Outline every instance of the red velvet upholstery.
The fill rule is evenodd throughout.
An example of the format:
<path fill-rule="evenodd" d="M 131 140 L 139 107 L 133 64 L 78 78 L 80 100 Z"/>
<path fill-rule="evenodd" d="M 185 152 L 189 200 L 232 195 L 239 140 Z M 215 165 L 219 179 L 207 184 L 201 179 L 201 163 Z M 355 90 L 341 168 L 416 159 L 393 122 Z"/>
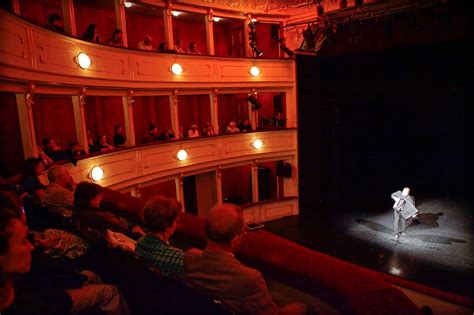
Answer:
<path fill-rule="evenodd" d="M 321 253 L 303 247 L 297 244 L 265 231 L 249 232 L 244 237 L 240 248 L 237 254 L 240 258 L 264 271 L 268 271 L 284 277 L 293 279 L 296 284 L 314 294 L 322 293 L 322 296 L 327 297 L 328 301 L 344 313 L 359 314 L 420 314 L 419 309 L 401 291 L 384 280 L 376 273 Z M 141 221 L 141 210 L 144 204 L 143 200 L 106 189 L 101 207 L 135 220 Z M 184 234 L 191 239 L 203 241 L 205 237 L 204 222 L 202 218 L 182 213 L 177 228 L 177 232 Z"/>

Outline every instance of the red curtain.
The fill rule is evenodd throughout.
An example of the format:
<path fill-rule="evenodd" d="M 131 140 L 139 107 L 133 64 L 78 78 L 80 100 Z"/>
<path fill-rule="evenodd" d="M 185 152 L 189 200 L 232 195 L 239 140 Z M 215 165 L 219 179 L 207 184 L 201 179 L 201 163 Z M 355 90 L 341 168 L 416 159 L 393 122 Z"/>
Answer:
<path fill-rule="evenodd" d="M 81 38 L 89 24 L 96 24 L 98 32 L 101 36 L 102 43 L 107 43 L 108 39 L 112 37 L 112 34 L 116 28 L 116 20 L 115 9 L 113 5 L 101 6 L 99 1 L 93 2 L 82 0 L 75 0 L 75 12 L 77 35 Z"/>
<path fill-rule="evenodd" d="M 136 144 L 141 144 L 144 138 L 148 133 L 148 128 L 150 124 L 155 124 L 158 128 L 160 132 L 171 127 L 171 117 L 169 100 L 169 96 L 148 96 L 144 97 L 135 97 L 134 110 L 134 120 L 136 140 Z"/>
<path fill-rule="evenodd" d="M 232 120 L 238 124 L 242 121 L 249 118 L 248 107 L 247 94 L 218 94 L 218 120 L 221 133 L 224 133 L 225 129 L 229 124 Z"/>
<path fill-rule="evenodd" d="M 252 202 L 251 168 L 250 164 L 237 167 L 222 169 L 222 191 L 223 197 L 229 202 L 235 203 L 239 205 L 247 204 Z"/>
<path fill-rule="evenodd" d="M 257 45 L 264 53 L 262 57 L 265 58 L 279 58 L 279 44 L 277 39 L 273 39 L 271 36 L 272 29 L 272 25 L 278 26 L 278 24 L 258 23 L 256 25 L 256 41 Z"/>
<path fill-rule="evenodd" d="M 128 10 L 126 12 L 127 33 L 128 37 L 128 46 L 131 48 L 137 48 L 137 44 L 141 41 L 143 41 L 145 35 L 150 35 L 152 38 L 152 44 L 155 49 L 156 50 L 161 42 L 165 42 L 164 23 L 162 14 L 157 13 L 161 12 L 161 8 L 156 8 L 156 15 L 141 14 L 137 13 L 133 13 Z"/>
<path fill-rule="evenodd" d="M 228 19 L 217 22 L 214 22 L 214 36 L 215 56 L 226 56 L 241 57 L 245 56 L 244 44 L 244 32 L 243 21 L 237 20 L 231 20 Z"/>
<path fill-rule="evenodd" d="M 94 141 L 97 135 L 104 133 L 106 134 L 109 144 L 113 144 L 114 129 L 116 125 L 125 125 L 125 121 L 123 109 L 122 97 L 87 97 L 86 100 L 85 110 L 86 122 L 86 127 L 91 130 Z"/>
<path fill-rule="evenodd" d="M 207 94 L 203 95 L 186 95 L 178 96 L 178 109 L 180 126 L 182 126 L 184 134 L 186 135 L 189 129 L 192 124 L 197 124 L 200 131 L 205 123 L 211 121 L 210 104 L 210 96 Z"/>
<path fill-rule="evenodd" d="M 175 41 L 179 39 L 183 40 L 183 48 L 186 52 L 190 43 L 190 42 L 194 41 L 198 46 L 199 51 L 203 54 L 208 54 L 207 43 L 207 39 L 206 32 L 204 15 L 189 13 L 186 12 L 181 15 L 177 17 L 173 17 L 173 37 Z"/>
<path fill-rule="evenodd" d="M 62 16 L 61 0 L 50 0 L 46 1 L 30 0 L 19 0 L 20 8 L 20 14 L 27 19 L 40 25 L 44 25 L 48 23 L 48 18 L 50 14 L 54 13 Z M 10 0 L 3 0 L 8 1 Z"/>

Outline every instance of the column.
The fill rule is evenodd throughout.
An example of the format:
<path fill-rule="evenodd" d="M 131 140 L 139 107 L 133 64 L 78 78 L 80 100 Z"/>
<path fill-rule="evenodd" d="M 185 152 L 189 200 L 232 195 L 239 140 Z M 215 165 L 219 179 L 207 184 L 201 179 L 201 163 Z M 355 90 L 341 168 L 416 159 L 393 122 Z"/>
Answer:
<path fill-rule="evenodd" d="M 211 119 L 211 123 L 215 134 L 218 134 L 220 130 L 219 131 L 218 111 L 218 90 L 216 89 L 215 88 L 214 93 L 210 94 L 210 103 L 211 109 L 210 107 Z"/>
<path fill-rule="evenodd" d="M 213 21 L 213 10 L 209 9 L 208 13 L 205 17 L 207 41 L 208 53 L 209 55 L 213 55 L 215 54 L 214 43 Z"/>
<path fill-rule="evenodd" d="M 252 105 L 249 101 L 248 103 L 249 121 L 250 125 L 251 125 L 253 130 L 256 130 L 259 124 L 258 123 L 258 110 L 254 110 Z M 257 94 L 255 89 L 252 89 L 252 92 L 247 95 L 251 96 L 249 95 L 254 95 L 257 99 Z"/>
<path fill-rule="evenodd" d="M 180 139 L 180 132 L 179 127 L 180 127 L 179 123 L 178 104 L 178 92 L 176 89 L 173 94 L 169 97 L 170 99 L 170 104 L 171 122 L 172 128 L 176 139 Z"/>
<path fill-rule="evenodd" d="M 163 9 L 164 28 L 165 34 L 165 41 L 167 42 L 169 50 L 174 49 L 173 29 L 172 24 L 171 3 L 167 2 L 166 8 Z"/>
<path fill-rule="evenodd" d="M 66 32 L 67 33 L 74 36 L 77 36 L 77 31 L 76 27 L 75 14 L 74 1 L 72 0 L 61 0 L 61 4 L 62 8 L 63 16 L 64 27 Z"/>
<path fill-rule="evenodd" d="M 116 22 L 117 28 L 121 30 L 123 33 L 123 38 L 124 46 L 128 48 L 128 40 L 126 22 L 126 15 L 124 3 L 124 0 L 114 0 L 115 4 Z"/>
<path fill-rule="evenodd" d="M 23 147 L 24 155 L 25 158 L 34 157 L 38 157 L 38 150 L 36 140 L 33 112 L 32 108 L 34 103 L 33 100 L 35 86 L 33 84 L 29 84 L 26 88 L 24 93 L 16 93 L 16 99 L 19 118 L 21 135 Z"/>
<path fill-rule="evenodd" d="M 85 112 L 84 111 L 86 92 L 86 88 L 84 87 L 79 91 L 78 95 L 72 95 L 72 99 L 74 114 L 76 133 L 77 140 L 83 148 L 86 154 L 90 153 L 89 152 L 89 145 L 87 137 L 86 126 Z"/>
<path fill-rule="evenodd" d="M 290 88 L 292 89 L 285 90 L 286 113 L 287 124 L 286 125 L 287 128 L 296 128 L 297 126 L 297 110 L 296 97 L 294 88 Z"/>
<path fill-rule="evenodd" d="M 253 165 L 251 167 L 251 172 L 252 192 L 252 202 L 258 202 L 259 200 L 258 181 L 258 174 L 257 161 L 254 161 Z"/>
<path fill-rule="evenodd" d="M 222 205 L 223 196 L 222 191 L 222 168 L 220 165 L 217 169 L 216 174 L 216 189 L 217 203 L 218 205 Z"/>
<path fill-rule="evenodd" d="M 129 94 L 125 97 L 122 97 L 124 116 L 125 120 L 126 140 L 126 146 L 133 146 L 136 144 L 135 137 L 134 118 L 134 114 L 133 109 L 135 100 L 134 99 L 133 93 L 134 93 L 131 89 L 127 94 Z"/>
<path fill-rule="evenodd" d="M 11 4 L 12 12 L 18 15 L 20 15 L 20 9 L 19 0 L 11 0 Z"/>
<path fill-rule="evenodd" d="M 181 174 L 180 176 L 175 179 L 176 191 L 177 200 L 182 203 L 182 208 L 184 212 L 185 209 L 184 190 L 183 180 L 185 174 Z"/>

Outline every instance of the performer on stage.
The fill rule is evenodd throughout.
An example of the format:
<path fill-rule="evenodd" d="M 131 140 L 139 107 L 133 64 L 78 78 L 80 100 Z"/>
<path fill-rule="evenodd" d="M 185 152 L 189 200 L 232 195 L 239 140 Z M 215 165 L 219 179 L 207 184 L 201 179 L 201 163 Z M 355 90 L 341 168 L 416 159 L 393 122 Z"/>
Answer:
<path fill-rule="evenodd" d="M 416 217 L 418 211 L 415 206 L 413 197 L 409 195 L 410 191 L 409 187 L 405 187 L 402 191 L 398 191 L 392 194 L 391 198 L 395 200 L 393 207 L 394 211 L 394 231 L 398 240 L 400 235 L 404 235 L 404 232 L 406 228 L 406 222 L 408 219 Z"/>

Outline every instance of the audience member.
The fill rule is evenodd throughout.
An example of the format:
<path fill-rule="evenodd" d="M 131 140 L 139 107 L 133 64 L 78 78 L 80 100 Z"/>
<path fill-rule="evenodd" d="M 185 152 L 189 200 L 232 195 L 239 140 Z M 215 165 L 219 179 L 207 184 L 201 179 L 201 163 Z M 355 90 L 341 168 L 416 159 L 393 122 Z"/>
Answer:
<path fill-rule="evenodd" d="M 42 147 L 38 145 L 37 147 L 38 151 L 38 158 L 40 158 L 45 166 L 47 166 L 53 163 L 53 160 L 43 151 Z"/>
<path fill-rule="evenodd" d="M 235 122 L 231 121 L 226 129 L 225 133 L 228 134 L 236 133 L 240 132 L 239 127 L 238 129 Z"/>
<path fill-rule="evenodd" d="M 177 40 L 176 40 L 174 48 L 175 52 L 179 54 L 185 54 L 186 52 L 183 47 L 183 40 L 179 39 Z"/>
<path fill-rule="evenodd" d="M 44 170 L 44 166 L 40 158 L 27 158 L 24 163 L 24 168 L 20 182 L 20 186 L 23 191 L 35 197 L 39 200 L 43 200 L 45 194 L 45 190 L 46 186 L 40 181 L 38 176 L 42 175 Z"/>
<path fill-rule="evenodd" d="M 183 129 L 182 125 L 181 127 L 180 125 L 179 130 L 180 139 L 184 139 L 185 137 Z"/>
<path fill-rule="evenodd" d="M 200 136 L 198 129 L 198 126 L 196 124 L 192 124 L 189 129 L 187 134 L 187 138 L 195 138 Z"/>
<path fill-rule="evenodd" d="M 99 33 L 98 32 L 98 28 L 96 24 L 90 24 L 87 28 L 82 37 L 83 40 L 89 41 L 97 43 L 101 43 L 101 37 Z"/>
<path fill-rule="evenodd" d="M 48 24 L 44 25 L 46 26 L 44 27 L 55 32 L 65 34 L 65 31 L 63 27 L 63 23 L 62 18 L 58 15 L 54 13 L 53 13 L 49 15 L 48 20 Z"/>
<path fill-rule="evenodd" d="M 159 140 L 159 134 L 158 127 L 154 124 L 150 124 L 148 130 L 149 128 L 149 133 L 144 138 L 143 143 L 148 143 L 153 142 Z"/>
<path fill-rule="evenodd" d="M 187 49 L 187 54 L 190 54 L 201 55 L 201 53 L 197 47 L 197 43 L 196 43 L 193 41 L 192 41 L 189 46 L 188 51 Z"/>
<path fill-rule="evenodd" d="M 155 196 L 148 201 L 143 210 L 143 221 L 145 225 L 151 232 L 139 239 L 136 245 L 136 251 L 138 255 L 150 261 L 165 275 L 174 274 L 183 275 L 183 261 L 184 253 L 180 249 L 172 247 L 169 243 L 169 238 L 175 231 L 179 213 L 182 207 L 180 202 L 174 199 L 162 196 Z"/>
<path fill-rule="evenodd" d="M 126 220 L 113 214 L 101 209 L 99 206 L 102 199 L 102 187 L 98 184 L 82 181 L 77 186 L 74 195 L 74 204 L 73 219 L 82 226 L 86 226 L 97 230 L 102 233 L 105 233 L 107 229 L 129 235 L 136 238 L 135 233 L 142 235 L 144 234 L 140 227 L 132 225 Z"/>
<path fill-rule="evenodd" d="M 65 216 L 71 217 L 74 203 L 74 192 L 76 184 L 66 167 L 62 165 L 57 165 L 49 168 L 48 175 L 49 184 L 45 190 L 44 200 L 52 212 Z"/>
<path fill-rule="evenodd" d="M 144 40 L 139 42 L 137 46 L 137 48 L 141 50 L 145 50 L 149 51 L 153 50 L 152 41 L 152 40 L 151 36 L 147 35 L 144 38 Z"/>
<path fill-rule="evenodd" d="M 70 145 L 70 147 L 67 152 L 66 150 L 66 155 L 68 155 L 71 160 L 75 160 L 76 158 L 80 156 L 85 155 L 85 152 L 82 147 L 79 143 L 78 141 L 72 141 Z"/>
<path fill-rule="evenodd" d="M 175 136 L 173 130 L 171 128 L 167 128 L 160 134 L 159 139 L 162 140 L 166 140 L 175 139 Z"/>
<path fill-rule="evenodd" d="M 2 313 L 13 315 L 28 314 L 73 314 L 98 310 L 106 314 L 129 314 L 128 307 L 119 290 L 114 286 L 102 284 L 99 277 L 92 272 L 86 271 L 79 273 L 68 268 L 63 262 L 46 257 L 41 253 L 31 254 L 34 248 L 27 237 L 28 230 L 19 213 L 18 206 L 13 206 L 13 202 L 6 208 L 3 195 L 0 196 L 2 207 L 0 207 L 0 268 L 1 272 L 0 291 L 0 309 Z"/>
<path fill-rule="evenodd" d="M 44 153 L 48 156 L 54 161 L 58 161 L 66 159 L 66 157 L 65 153 L 59 145 L 58 147 L 56 140 L 52 139 L 54 138 L 47 137 L 43 140 L 44 149 Z"/>
<path fill-rule="evenodd" d="M 286 119 L 283 119 L 282 116 L 281 112 L 278 111 L 277 113 L 276 111 L 273 117 L 273 123 L 274 127 L 278 128 L 278 129 L 287 127 L 286 126 Z"/>
<path fill-rule="evenodd" d="M 113 33 L 111 38 L 109 39 L 108 44 L 108 45 L 118 47 L 124 47 L 123 34 L 123 33 L 120 29 L 116 29 Z"/>
<path fill-rule="evenodd" d="M 91 129 L 86 129 L 87 139 L 88 144 L 89 148 L 89 152 L 90 151 L 94 149 L 93 146 L 94 148 L 94 142 Z"/>
<path fill-rule="evenodd" d="M 169 52 L 168 45 L 166 42 L 161 42 L 158 48 L 158 52 L 162 53 L 166 53 Z"/>
<path fill-rule="evenodd" d="M 212 126 L 210 122 L 206 122 L 204 127 L 202 129 L 202 135 L 205 136 L 210 136 L 214 135 L 214 131 Z"/>
<path fill-rule="evenodd" d="M 253 131 L 248 119 L 244 119 L 238 126 L 238 130 L 239 128 L 240 132 L 249 132 Z"/>
<path fill-rule="evenodd" d="M 105 151 L 113 149 L 114 147 L 108 143 L 107 138 L 108 137 L 104 134 L 99 134 L 98 138 L 97 138 L 95 146 L 96 146 L 98 152 L 99 151 Z"/>
<path fill-rule="evenodd" d="M 126 139 L 123 126 L 119 125 L 116 125 L 114 131 L 114 135 L 113 142 L 115 147 L 124 147 L 126 142 Z"/>
<path fill-rule="evenodd" d="M 293 303 L 279 309 L 273 301 L 264 279 L 259 271 L 245 266 L 234 257 L 234 253 L 240 244 L 241 238 L 245 230 L 243 212 L 239 207 L 232 204 L 225 204 L 221 206 L 217 205 L 212 208 L 205 222 L 207 245 L 204 251 L 197 249 L 190 249 L 185 253 L 184 262 L 184 270 L 185 278 L 192 284 L 219 296 L 230 306 L 233 311 L 239 314 L 304 314 L 309 310 L 305 304 Z"/>

